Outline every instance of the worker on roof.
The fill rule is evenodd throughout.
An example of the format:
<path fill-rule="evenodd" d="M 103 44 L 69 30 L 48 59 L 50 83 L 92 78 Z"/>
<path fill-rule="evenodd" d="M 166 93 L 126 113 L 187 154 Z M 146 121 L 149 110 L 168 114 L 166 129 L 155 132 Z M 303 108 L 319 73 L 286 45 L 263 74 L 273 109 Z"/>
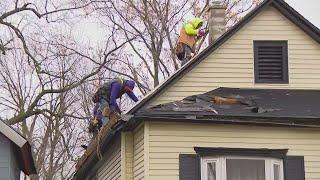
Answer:
<path fill-rule="evenodd" d="M 93 96 L 92 100 L 95 104 L 95 106 L 93 112 L 94 118 L 91 122 L 89 126 L 89 132 L 94 132 L 96 128 L 99 129 L 102 125 L 103 124 L 107 124 L 109 120 L 108 116 L 109 116 L 110 113 L 115 112 L 120 114 L 122 112 L 121 111 L 116 101 L 117 99 L 122 97 L 122 95 L 126 93 L 135 103 L 139 100 L 133 92 L 133 90 L 135 86 L 135 82 L 131 80 L 118 79 L 114 79 L 105 83 L 99 88 L 98 89 Z"/>
<path fill-rule="evenodd" d="M 194 54 L 194 47 L 198 39 L 204 36 L 206 33 L 205 29 L 199 29 L 201 28 L 203 24 L 203 20 L 199 18 L 194 18 L 194 19 L 183 25 L 183 27 L 181 28 L 179 37 L 176 48 L 176 54 L 179 60 L 181 60 L 181 65 L 183 65 L 191 59 Z"/>

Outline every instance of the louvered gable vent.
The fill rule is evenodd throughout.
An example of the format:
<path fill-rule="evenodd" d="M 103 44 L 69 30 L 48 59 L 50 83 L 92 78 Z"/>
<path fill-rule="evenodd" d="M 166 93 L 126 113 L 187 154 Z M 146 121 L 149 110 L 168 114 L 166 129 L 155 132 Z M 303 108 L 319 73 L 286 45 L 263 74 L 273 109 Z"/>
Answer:
<path fill-rule="evenodd" d="M 254 41 L 254 47 L 255 71 L 254 69 L 255 75 L 255 83 L 288 83 L 288 54 L 287 41 Z"/>

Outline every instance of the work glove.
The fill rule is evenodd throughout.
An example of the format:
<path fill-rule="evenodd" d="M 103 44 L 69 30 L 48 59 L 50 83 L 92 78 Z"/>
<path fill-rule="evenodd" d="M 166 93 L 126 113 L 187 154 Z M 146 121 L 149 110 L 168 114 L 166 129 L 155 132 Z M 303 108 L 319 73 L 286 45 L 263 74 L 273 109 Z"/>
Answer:
<path fill-rule="evenodd" d="M 200 29 L 198 32 L 198 36 L 201 37 L 202 37 L 206 34 L 206 30 L 204 29 Z"/>

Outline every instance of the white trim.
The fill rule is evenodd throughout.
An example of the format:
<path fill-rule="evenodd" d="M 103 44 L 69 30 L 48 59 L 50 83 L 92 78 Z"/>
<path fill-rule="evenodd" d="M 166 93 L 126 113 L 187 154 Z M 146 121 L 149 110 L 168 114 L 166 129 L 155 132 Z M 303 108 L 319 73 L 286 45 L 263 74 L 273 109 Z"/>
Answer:
<path fill-rule="evenodd" d="M 126 161 L 126 152 L 127 148 L 126 150 L 127 133 L 125 132 L 121 132 L 120 144 L 121 144 L 120 152 L 121 156 L 120 159 L 121 157 L 121 180 L 125 180 L 127 179 L 126 174 L 127 176 Z"/>
<path fill-rule="evenodd" d="M 275 159 L 273 159 L 272 162 L 272 166 L 276 164 L 276 165 L 280 165 L 280 180 L 283 180 L 284 178 L 283 164 L 283 160 Z M 274 172 L 274 168 L 271 169 L 273 170 L 272 175 Z"/>
<path fill-rule="evenodd" d="M 208 163 L 214 163 L 212 162 L 216 163 L 216 177 L 217 175 L 216 179 L 220 179 L 220 171 L 221 171 L 219 167 L 218 169 L 219 159 L 202 159 L 201 161 L 202 163 L 200 164 L 205 166 L 202 168 L 201 169 L 201 179 L 208 179 L 207 175 L 208 175 L 207 171 L 207 167 Z"/>
<path fill-rule="evenodd" d="M 14 130 L 8 125 L 1 120 L 0 121 L 0 132 L 5 136 L 11 141 L 17 145 L 18 147 L 22 148 L 25 143 L 27 143 L 27 140 L 24 138 L 18 133 Z"/>
<path fill-rule="evenodd" d="M 229 159 L 237 159 L 258 160 L 264 160 L 265 162 L 265 179 L 268 180 L 274 180 L 274 164 L 280 165 L 280 180 L 284 180 L 283 165 L 283 160 L 274 158 L 260 157 L 255 157 L 235 156 L 221 156 L 217 157 L 207 157 L 201 158 L 201 180 L 206 180 L 208 179 L 207 174 L 207 164 L 211 162 L 215 162 L 216 164 L 216 179 L 219 180 L 227 180 L 226 169 L 226 160 Z"/>
<path fill-rule="evenodd" d="M 143 138 L 144 144 L 143 143 L 144 147 L 144 151 L 143 149 L 144 153 L 144 178 L 145 180 L 149 180 L 150 178 L 150 161 L 149 163 L 150 151 L 149 153 L 150 149 L 149 140 L 150 126 L 149 122 L 145 122 L 144 125 L 144 140 Z"/>
<path fill-rule="evenodd" d="M 122 114 L 129 114 L 129 112 L 137 106 L 145 99 L 149 98 L 149 96 L 151 96 L 153 94 L 158 92 L 158 89 L 160 89 L 160 87 L 164 85 L 165 82 L 175 74 L 175 73 L 173 74 L 169 77 L 166 79 L 161 83 L 145 95 L 143 95 L 145 96 L 141 98 L 138 102 L 134 103 L 135 104 L 130 107 L 132 108 L 130 108 L 126 111 Z"/>

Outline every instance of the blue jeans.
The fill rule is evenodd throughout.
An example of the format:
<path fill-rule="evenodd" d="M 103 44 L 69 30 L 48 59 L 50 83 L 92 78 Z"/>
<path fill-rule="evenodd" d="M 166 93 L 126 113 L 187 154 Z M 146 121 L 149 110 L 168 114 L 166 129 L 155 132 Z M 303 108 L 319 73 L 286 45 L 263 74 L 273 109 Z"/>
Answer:
<path fill-rule="evenodd" d="M 99 114 L 103 115 L 102 114 L 102 113 L 105 107 L 109 106 L 109 102 L 107 100 L 103 99 L 100 101 L 100 106 L 98 110 Z M 107 124 L 109 121 L 109 117 L 102 116 L 101 120 L 103 125 Z"/>

